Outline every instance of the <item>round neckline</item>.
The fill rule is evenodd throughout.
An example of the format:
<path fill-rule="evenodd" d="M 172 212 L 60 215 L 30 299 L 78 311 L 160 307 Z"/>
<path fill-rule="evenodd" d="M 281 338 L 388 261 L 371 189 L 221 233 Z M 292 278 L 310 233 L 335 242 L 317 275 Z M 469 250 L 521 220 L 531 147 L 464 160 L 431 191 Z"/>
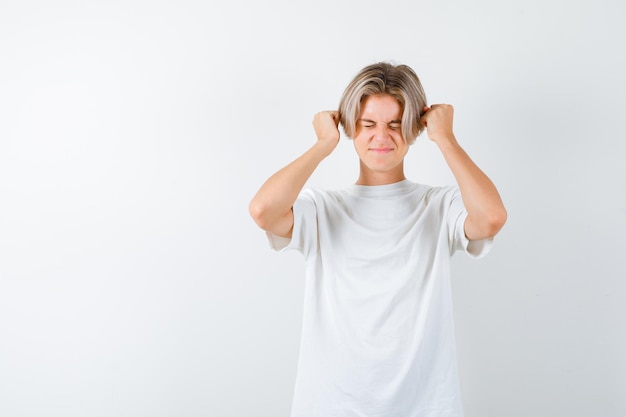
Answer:
<path fill-rule="evenodd" d="M 388 184 L 380 185 L 360 185 L 354 184 L 349 188 L 356 194 L 362 196 L 379 196 L 392 195 L 400 191 L 403 191 L 411 187 L 413 183 L 407 179 L 404 179 L 397 182 Z"/>

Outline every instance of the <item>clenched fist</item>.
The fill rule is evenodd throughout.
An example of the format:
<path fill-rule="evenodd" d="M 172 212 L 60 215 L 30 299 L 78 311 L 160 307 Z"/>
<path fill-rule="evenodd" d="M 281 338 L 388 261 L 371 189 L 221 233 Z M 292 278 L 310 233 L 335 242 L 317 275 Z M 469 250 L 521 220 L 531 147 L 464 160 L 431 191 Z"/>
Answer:
<path fill-rule="evenodd" d="M 432 141 L 436 142 L 440 140 L 454 139 L 453 126 L 453 121 L 454 109 L 452 105 L 446 104 L 436 104 L 429 107 L 427 106 L 424 107 L 425 113 L 421 119 L 422 123 L 426 126 L 428 136 Z"/>
<path fill-rule="evenodd" d="M 329 153 L 333 151 L 337 145 L 340 137 L 340 133 L 338 127 L 340 117 L 338 111 L 323 111 L 316 114 L 313 120 L 313 124 L 319 143 L 325 147 Z"/>

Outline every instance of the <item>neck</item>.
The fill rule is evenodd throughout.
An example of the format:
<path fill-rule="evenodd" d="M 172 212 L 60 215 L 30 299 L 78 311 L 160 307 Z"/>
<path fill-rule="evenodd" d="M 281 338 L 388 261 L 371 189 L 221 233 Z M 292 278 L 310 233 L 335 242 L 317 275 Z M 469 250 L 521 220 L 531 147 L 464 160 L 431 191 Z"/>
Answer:
<path fill-rule="evenodd" d="M 371 170 L 361 164 L 360 174 L 358 180 L 356 181 L 356 185 L 360 185 L 371 186 L 392 184 L 406 179 L 401 165 L 398 168 L 391 171 L 381 172 Z"/>

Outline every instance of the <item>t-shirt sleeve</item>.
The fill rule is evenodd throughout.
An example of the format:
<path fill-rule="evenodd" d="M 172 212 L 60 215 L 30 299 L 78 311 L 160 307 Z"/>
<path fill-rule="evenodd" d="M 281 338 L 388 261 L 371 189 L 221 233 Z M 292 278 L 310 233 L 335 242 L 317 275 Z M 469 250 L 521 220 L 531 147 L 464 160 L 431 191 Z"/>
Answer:
<path fill-rule="evenodd" d="M 489 238 L 478 240 L 470 240 L 466 237 L 464 228 L 466 219 L 468 214 L 466 210 L 459 189 L 452 186 L 449 191 L 450 195 L 450 204 L 447 218 L 449 234 L 449 239 L 451 246 L 451 251 L 462 250 L 471 257 L 476 258 L 480 258 L 484 256 L 490 251 L 493 244 L 493 238 Z"/>
<path fill-rule="evenodd" d="M 290 250 L 296 250 L 307 256 L 317 247 L 317 213 L 316 204 L 313 192 L 310 190 L 303 190 L 294 203 L 293 208 L 294 222 L 291 239 L 275 235 L 269 232 L 265 232 L 271 249 L 280 252 Z"/>

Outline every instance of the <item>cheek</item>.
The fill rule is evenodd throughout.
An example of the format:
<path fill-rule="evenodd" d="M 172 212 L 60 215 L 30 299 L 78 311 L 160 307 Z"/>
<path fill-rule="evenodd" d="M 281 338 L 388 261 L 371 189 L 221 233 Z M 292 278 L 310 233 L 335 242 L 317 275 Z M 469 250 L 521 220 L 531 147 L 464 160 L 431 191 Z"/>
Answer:
<path fill-rule="evenodd" d="M 363 137 L 359 135 L 355 135 L 353 139 L 352 139 L 355 149 L 359 149 L 366 145 L 367 141 L 363 139 Z"/>

